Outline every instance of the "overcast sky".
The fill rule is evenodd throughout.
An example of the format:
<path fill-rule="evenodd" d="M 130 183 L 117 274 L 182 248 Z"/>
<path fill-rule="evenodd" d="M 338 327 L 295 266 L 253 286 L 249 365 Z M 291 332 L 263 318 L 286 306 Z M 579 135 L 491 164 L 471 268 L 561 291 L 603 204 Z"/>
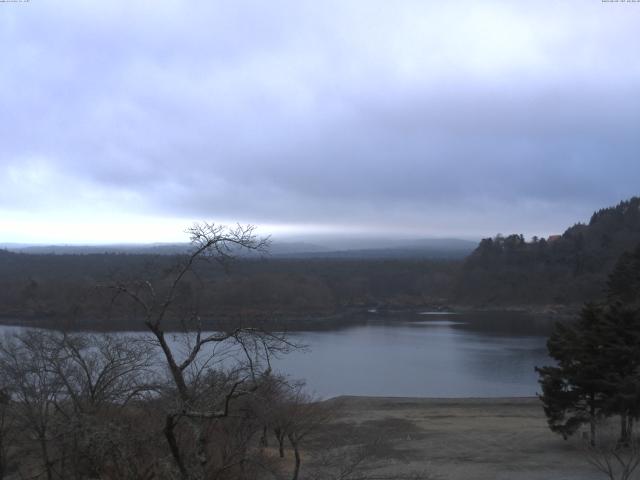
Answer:
<path fill-rule="evenodd" d="M 257 223 L 262 233 L 329 233 L 476 238 L 500 233 L 549 234 L 588 219 L 593 210 L 640 193 L 640 3 L 604 3 L 600 0 L 552 1 L 254 1 L 60 1 L 32 0 L 26 3 L 0 3 L 0 242 L 68 243 L 185 240 L 183 230 L 196 220 Z"/>

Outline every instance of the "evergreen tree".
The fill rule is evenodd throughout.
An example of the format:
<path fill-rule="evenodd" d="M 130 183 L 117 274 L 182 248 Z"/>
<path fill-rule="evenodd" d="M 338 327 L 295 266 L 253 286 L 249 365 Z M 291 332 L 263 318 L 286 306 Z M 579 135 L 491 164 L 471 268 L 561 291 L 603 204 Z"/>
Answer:
<path fill-rule="evenodd" d="M 638 303 L 640 303 L 640 244 L 633 252 L 626 252 L 620 257 L 608 279 L 607 286 L 607 302 L 610 304 L 618 303 L 625 304 L 630 308 L 638 308 Z"/>
<path fill-rule="evenodd" d="M 550 356 L 557 362 L 557 366 L 535 368 L 539 375 L 542 392 L 540 396 L 550 429 L 566 438 L 572 435 L 584 424 L 590 424 L 590 441 L 594 446 L 596 433 L 596 422 L 604 413 L 606 383 L 604 366 L 606 361 L 599 333 L 602 325 L 600 318 L 602 313 L 596 305 L 586 305 L 577 323 L 569 325 L 558 322 L 547 344 Z"/>
<path fill-rule="evenodd" d="M 591 304 L 586 305 L 578 321 L 570 325 L 558 324 L 548 342 L 549 355 L 557 361 L 557 366 L 537 368 L 542 390 L 541 398 L 551 430 L 561 434 L 566 437 L 573 434 L 582 424 L 591 423 L 591 443 L 595 444 L 595 422 L 598 417 L 620 416 L 620 444 L 629 445 L 634 420 L 640 419 L 640 246 L 633 253 L 623 254 L 609 278 L 606 301 L 599 305 Z"/>
<path fill-rule="evenodd" d="M 607 408 L 609 415 L 618 414 L 621 420 L 620 442 L 626 445 L 630 441 L 634 420 L 640 419 L 640 245 L 632 252 L 623 253 L 608 280 L 605 322 L 610 338 L 607 349 L 611 364 L 609 378 L 612 393 L 609 398 Z"/>

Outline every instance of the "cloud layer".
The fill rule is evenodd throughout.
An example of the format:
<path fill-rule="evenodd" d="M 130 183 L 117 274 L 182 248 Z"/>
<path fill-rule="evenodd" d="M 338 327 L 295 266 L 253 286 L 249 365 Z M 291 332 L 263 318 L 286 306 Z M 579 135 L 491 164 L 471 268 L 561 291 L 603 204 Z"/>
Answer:
<path fill-rule="evenodd" d="M 252 222 L 277 230 L 391 232 L 403 235 L 478 236 L 499 232 L 550 233 L 589 215 L 592 210 L 640 192 L 640 60 L 636 47 L 640 42 L 640 5 L 590 2 L 501 2 L 274 1 L 58 2 L 41 0 L 0 6 L 0 119 L 0 234 L 9 240 L 75 241 L 171 239 L 194 219 Z M 59 225 L 53 235 L 43 225 Z"/>

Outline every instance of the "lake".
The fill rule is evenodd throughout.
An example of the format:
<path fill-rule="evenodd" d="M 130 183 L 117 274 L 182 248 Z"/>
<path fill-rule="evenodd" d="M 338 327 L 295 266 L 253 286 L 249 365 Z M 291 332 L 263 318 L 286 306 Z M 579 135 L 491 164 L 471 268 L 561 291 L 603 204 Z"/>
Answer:
<path fill-rule="evenodd" d="M 436 312 L 420 312 L 384 314 L 372 313 L 363 321 L 354 325 L 320 331 L 290 333 L 291 340 L 307 347 L 272 361 L 275 370 L 294 379 L 305 379 L 309 392 L 323 398 L 345 395 L 438 397 L 491 397 L 534 396 L 539 390 L 534 367 L 551 364 L 545 346 L 551 322 L 536 320 L 521 313 L 507 312 L 490 312 L 455 314 Z M 19 331 L 21 327 L 1 326 L 0 332 Z M 130 335 L 147 335 L 140 332 L 129 332 Z"/>
<path fill-rule="evenodd" d="M 275 362 L 275 368 L 295 378 L 306 379 L 308 388 L 323 398 L 342 395 L 445 397 L 479 397 L 534 396 L 539 390 L 534 366 L 549 365 L 551 361 L 547 355 L 546 341 L 550 328 L 550 322 L 538 322 L 523 314 L 494 312 L 471 314 L 418 314 L 386 315 L 383 319 L 372 313 L 370 322 L 338 330 L 292 334 L 292 340 L 308 345 L 307 351 L 294 352 Z"/>

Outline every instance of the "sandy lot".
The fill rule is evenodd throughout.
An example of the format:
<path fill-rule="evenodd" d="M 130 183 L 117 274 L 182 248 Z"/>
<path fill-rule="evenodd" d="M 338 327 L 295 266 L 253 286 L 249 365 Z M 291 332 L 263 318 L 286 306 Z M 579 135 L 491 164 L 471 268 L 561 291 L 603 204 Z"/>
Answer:
<path fill-rule="evenodd" d="M 497 479 L 520 480 L 584 480 L 604 478 L 587 463 L 582 440 L 577 438 L 566 441 L 548 430 L 540 402 L 535 398 L 479 399 L 433 399 L 341 397 L 330 401 L 340 405 L 340 412 L 331 422 L 322 436 L 324 440 L 344 444 L 376 441 L 375 453 L 362 467 L 369 478 L 386 478 L 396 475 L 407 475 L 413 472 L 422 473 L 424 477 L 457 480 L 492 480 Z M 321 442 L 315 442 L 313 449 L 322 448 Z"/>

